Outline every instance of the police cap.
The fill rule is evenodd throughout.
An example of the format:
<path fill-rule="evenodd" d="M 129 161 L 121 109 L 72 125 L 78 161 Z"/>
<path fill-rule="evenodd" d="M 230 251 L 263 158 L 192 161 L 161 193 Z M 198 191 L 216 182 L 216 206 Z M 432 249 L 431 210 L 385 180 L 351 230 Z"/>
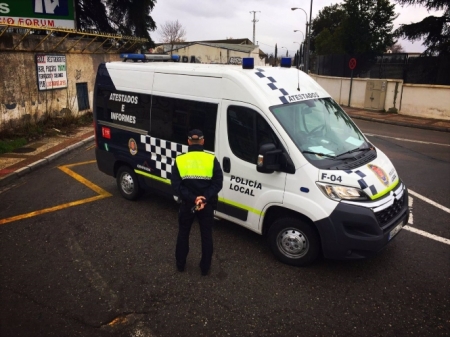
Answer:
<path fill-rule="evenodd" d="M 204 136 L 201 130 L 197 129 L 192 129 L 188 134 L 188 139 L 193 140 L 199 140 L 203 139 Z"/>

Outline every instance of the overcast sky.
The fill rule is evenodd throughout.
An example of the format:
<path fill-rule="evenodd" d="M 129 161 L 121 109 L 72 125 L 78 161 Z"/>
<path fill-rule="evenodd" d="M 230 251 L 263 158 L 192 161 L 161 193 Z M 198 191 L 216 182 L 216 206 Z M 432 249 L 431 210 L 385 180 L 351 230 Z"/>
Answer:
<path fill-rule="evenodd" d="M 291 11 L 291 7 L 299 7 L 305 9 L 309 21 L 310 5 L 311 1 L 304 0 L 168 0 L 158 0 L 151 14 L 158 28 L 166 22 L 178 20 L 181 25 L 186 29 L 186 41 L 223 39 L 230 38 L 247 38 L 253 41 L 253 14 L 249 11 L 257 11 L 256 16 L 255 39 L 265 53 L 274 53 L 274 45 L 278 44 L 278 54 L 285 55 L 286 49 L 290 50 L 288 55 L 293 56 L 299 45 L 294 43 L 303 41 L 302 33 L 294 32 L 295 29 L 305 32 L 306 16 L 302 10 Z M 408 6 L 402 7 L 396 3 L 395 12 L 400 15 L 394 22 L 394 29 L 404 23 L 417 22 L 430 15 L 424 7 L 418 6 Z M 342 2 L 342 0 L 314 0 L 312 10 L 313 20 L 323 7 Z M 412 42 L 402 40 L 398 41 L 406 52 L 421 52 L 425 49 L 420 41 Z M 152 39 L 156 42 L 162 42 L 158 30 L 151 32 Z M 444 12 L 431 12 L 440 16 Z"/>

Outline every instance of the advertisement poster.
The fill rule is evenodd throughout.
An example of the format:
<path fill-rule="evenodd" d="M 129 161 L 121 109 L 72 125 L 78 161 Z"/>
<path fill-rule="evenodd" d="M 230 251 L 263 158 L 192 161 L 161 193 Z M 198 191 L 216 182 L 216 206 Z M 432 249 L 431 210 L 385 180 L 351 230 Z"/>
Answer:
<path fill-rule="evenodd" d="M 4 24 L 39 27 L 60 28 L 68 28 L 75 29 L 74 0 L 0 0 L 0 24 Z"/>
<path fill-rule="evenodd" d="M 66 57 L 65 55 L 54 55 L 38 54 L 36 56 L 38 89 L 41 91 L 44 90 L 58 89 L 67 87 Z"/>

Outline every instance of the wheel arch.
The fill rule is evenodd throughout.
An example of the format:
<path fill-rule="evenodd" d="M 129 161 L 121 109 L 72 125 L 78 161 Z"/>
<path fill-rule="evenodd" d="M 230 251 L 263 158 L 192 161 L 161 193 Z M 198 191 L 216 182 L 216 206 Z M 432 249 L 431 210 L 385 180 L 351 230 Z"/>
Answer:
<path fill-rule="evenodd" d="M 132 165 L 126 161 L 122 160 L 119 160 L 115 161 L 113 169 L 114 178 L 118 177 L 117 176 L 117 173 L 120 168 L 120 167 L 124 166 L 128 166 L 130 169 L 134 170 Z"/>
<path fill-rule="evenodd" d="M 298 219 L 301 221 L 310 225 L 310 227 L 314 229 L 320 240 L 320 234 L 315 224 L 310 218 L 305 215 L 300 213 L 293 210 L 278 206 L 271 206 L 265 213 L 263 221 L 262 235 L 267 235 L 271 225 L 278 219 L 283 218 L 289 217 Z"/>

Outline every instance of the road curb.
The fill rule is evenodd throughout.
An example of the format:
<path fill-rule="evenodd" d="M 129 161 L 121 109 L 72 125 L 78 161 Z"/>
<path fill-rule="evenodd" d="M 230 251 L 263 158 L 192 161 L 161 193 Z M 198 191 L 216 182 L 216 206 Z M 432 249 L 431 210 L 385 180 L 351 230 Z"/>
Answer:
<path fill-rule="evenodd" d="M 412 124 L 405 122 L 390 120 L 383 120 L 375 118 L 368 117 L 356 115 L 352 115 L 347 113 L 352 119 L 359 119 L 368 121 L 394 125 L 407 127 L 416 128 L 435 131 L 446 132 L 450 132 L 450 128 L 446 127 L 442 127 L 430 125 Z"/>
<path fill-rule="evenodd" d="M 67 147 L 44 158 L 32 163 L 9 174 L 4 176 L 5 177 L 0 177 L 0 187 L 6 185 L 19 178 L 29 173 L 54 161 L 58 158 L 94 140 L 94 135 L 89 137 Z"/>

